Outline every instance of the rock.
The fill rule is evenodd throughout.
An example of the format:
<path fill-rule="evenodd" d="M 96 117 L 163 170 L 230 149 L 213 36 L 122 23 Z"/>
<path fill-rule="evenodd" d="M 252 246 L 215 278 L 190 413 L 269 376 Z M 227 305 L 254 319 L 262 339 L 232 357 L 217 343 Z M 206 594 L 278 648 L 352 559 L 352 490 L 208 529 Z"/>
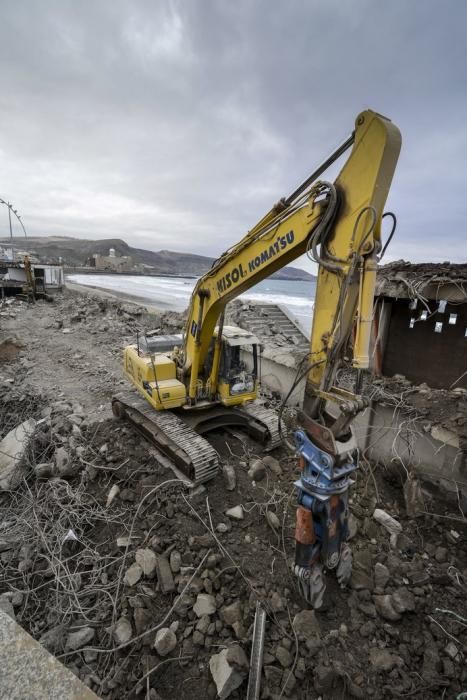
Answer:
<path fill-rule="evenodd" d="M 282 473 L 282 469 L 279 461 L 275 458 L 268 455 L 264 457 L 263 456 L 262 461 L 265 466 L 270 469 L 271 472 L 277 476 L 280 476 Z"/>
<path fill-rule="evenodd" d="M 60 447 L 55 450 L 54 457 L 55 467 L 57 474 L 62 476 L 67 475 L 72 471 L 70 454 L 64 447 Z"/>
<path fill-rule="evenodd" d="M 308 655 L 312 658 L 318 654 L 322 647 L 323 643 L 320 639 L 316 638 L 312 638 L 307 640 L 305 644 L 308 652 Z"/>
<path fill-rule="evenodd" d="M 410 517 L 416 517 L 421 515 L 426 509 L 426 507 L 420 482 L 414 478 L 409 478 L 404 482 L 403 491 L 407 515 Z"/>
<path fill-rule="evenodd" d="M 210 618 L 208 614 L 202 616 L 196 625 L 196 630 L 200 632 L 204 635 L 207 633 L 209 628 L 211 624 Z"/>
<path fill-rule="evenodd" d="M 376 587 L 379 588 L 384 589 L 390 577 L 390 573 L 387 567 L 381 563 L 377 562 L 374 568 L 374 582 Z"/>
<path fill-rule="evenodd" d="M 95 633 L 95 629 L 88 627 L 84 627 L 74 632 L 70 633 L 67 637 L 65 646 L 66 650 L 75 650 L 79 649 L 88 644 L 93 640 Z"/>
<path fill-rule="evenodd" d="M 0 610 L 7 614 L 11 619 L 16 620 L 14 609 L 13 605 L 10 599 L 9 594 L 5 593 L 0 595 Z"/>
<path fill-rule="evenodd" d="M 371 618 L 376 618 L 377 616 L 375 605 L 371 602 L 363 601 L 359 601 L 357 608 L 367 616 Z"/>
<path fill-rule="evenodd" d="M 389 672 L 402 661 L 400 658 L 392 654 L 386 649 L 379 649 L 371 646 L 369 655 L 370 659 L 370 663 L 376 671 L 380 671 Z"/>
<path fill-rule="evenodd" d="M 167 593 L 171 592 L 175 590 L 175 585 L 172 573 L 169 562 L 166 557 L 158 555 L 156 557 L 156 570 L 158 582 L 162 593 Z"/>
<path fill-rule="evenodd" d="M 234 630 L 236 638 L 238 639 L 242 639 L 246 636 L 246 632 L 242 622 L 238 621 L 232 624 L 232 629 Z"/>
<path fill-rule="evenodd" d="M 371 636 L 375 633 L 376 628 L 374 623 L 370 620 L 369 620 L 361 626 L 359 630 L 360 634 L 365 638 L 367 638 Z"/>
<path fill-rule="evenodd" d="M 439 545 L 436 549 L 435 554 L 435 560 L 439 563 L 443 563 L 447 561 L 448 559 L 448 549 L 444 547 L 440 546 Z"/>
<path fill-rule="evenodd" d="M 278 516 L 273 512 L 268 510 L 266 513 L 266 519 L 270 526 L 276 531 L 280 529 L 280 522 Z"/>
<path fill-rule="evenodd" d="M 415 612 L 415 599 L 413 594 L 406 588 L 399 588 L 392 594 L 391 598 L 391 602 L 393 607 L 396 612 L 401 614 L 408 611 Z"/>
<path fill-rule="evenodd" d="M 253 463 L 248 471 L 248 475 L 252 480 L 256 482 L 260 481 L 264 479 L 266 475 L 266 469 L 264 463 L 260 459 L 256 459 Z"/>
<path fill-rule="evenodd" d="M 455 644 L 451 641 L 447 644 L 447 645 L 444 650 L 447 655 L 453 660 L 455 660 L 459 653 L 458 649 Z"/>
<path fill-rule="evenodd" d="M 145 577 L 152 577 L 156 570 L 156 562 L 157 558 L 155 553 L 149 548 L 145 548 L 143 549 L 138 549 L 135 554 L 135 558 L 136 562 L 141 568 Z"/>
<path fill-rule="evenodd" d="M 215 613 L 217 608 L 214 596 L 207 594 L 200 593 L 197 597 L 195 605 L 194 604 L 193 609 L 198 618 L 200 618 L 206 615 L 211 615 Z"/>
<path fill-rule="evenodd" d="M 283 647 L 284 646 L 279 645 L 276 649 L 275 656 L 283 668 L 287 668 L 291 666 L 293 660 L 292 656 L 288 650 Z"/>
<path fill-rule="evenodd" d="M 142 569 L 139 564 L 135 563 L 129 567 L 126 572 L 124 576 L 124 583 L 129 586 L 133 586 L 137 584 L 141 577 L 143 573 Z"/>
<path fill-rule="evenodd" d="M 227 510 L 225 514 L 231 519 L 239 521 L 244 519 L 244 515 L 242 506 L 240 505 L 234 507 Z"/>
<path fill-rule="evenodd" d="M 210 547 L 213 543 L 213 536 L 208 532 L 204 534 L 197 536 L 193 536 L 189 537 L 188 544 L 193 548 L 197 549 Z"/>
<path fill-rule="evenodd" d="M 26 474 L 26 468 L 23 462 L 26 452 L 28 448 L 36 426 L 36 421 L 31 418 L 25 421 L 14 428 L 6 435 L 0 443 L 0 491 L 11 491 L 17 488 Z"/>
<path fill-rule="evenodd" d="M 151 614 L 146 608 L 140 607 L 135 608 L 133 613 L 133 617 L 135 628 L 137 635 L 142 634 L 150 625 L 153 619 Z"/>
<path fill-rule="evenodd" d="M 173 573 L 176 574 L 180 572 L 181 564 L 181 556 L 179 552 L 175 550 L 172 550 L 169 561 L 170 567 Z"/>
<path fill-rule="evenodd" d="M 423 664 L 420 672 L 423 679 L 428 682 L 439 679 L 440 656 L 434 643 L 431 642 L 425 646 L 423 654 Z"/>
<path fill-rule="evenodd" d="M 0 537 L 0 553 L 8 551 L 15 548 L 18 544 L 18 540 L 10 538 L 3 536 L 4 537 Z"/>
<path fill-rule="evenodd" d="M 331 698 L 342 697 L 342 692 L 337 693 L 337 687 L 341 682 L 340 676 L 337 670 L 334 668 L 318 664 L 314 673 L 314 685 L 315 689 L 320 695 L 323 694 L 327 697 Z"/>
<path fill-rule="evenodd" d="M 220 611 L 220 616 L 224 623 L 231 626 L 237 622 L 242 622 L 243 618 L 242 607 L 240 602 L 241 601 L 237 600 L 230 605 L 222 607 Z"/>
<path fill-rule="evenodd" d="M 232 529 L 230 523 L 226 523 L 220 522 L 216 527 L 216 531 L 222 534 L 224 534 Z"/>
<path fill-rule="evenodd" d="M 203 646 L 205 641 L 204 634 L 199 631 L 200 630 L 195 630 L 193 633 L 192 637 L 192 641 L 195 646 Z"/>
<path fill-rule="evenodd" d="M 62 624 L 53 627 L 43 634 L 39 639 L 39 643 L 45 648 L 52 654 L 56 654 L 63 651 L 64 637 L 66 627 Z"/>
<path fill-rule="evenodd" d="M 162 628 L 157 631 L 154 646 L 159 656 L 165 656 L 174 650 L 177 644 L 177 639 L 175 633 L 169 628 Z"/>
<path fill-rule="evenodd" d="M 228 491 L 233 491 L 236 487 L 236 475 L 235 470 L 233 465 L 229 463 L 224 463 L 222 467 L 222 471 L 225 483 L 225 486 Z"/>
<path fill-rule="evenodd" d="M 209 664 L 211 674 L 216 686 L 219 700 L 224 700 L 230 696 L 233 691 L 237 689 L 248 675 L 249 665 L 248 660 L 242 648 L 238 645 L 234 645 L 211 657 Z"/>
<path fill-rule="evenodd" d="M 118 645 L 123 644 L 129 641 L 132 637 L 132 627 L 130 621 L 125 617 L 121 617 L 117 622 L 114 627 L 112 631 L 113 636 L 115 640 Z"/>
<path fill-rule="evenodd" d="M 45 479 L 54 476 L 55 470 L 54 464 L 50 462 L 42 463 L 34 465 L 34 471 L 37 478 L 41 478 Z"/>
<path fill-rule="evenodd" d="M 371 591 L 374 586 L 372 575 L 372 560 L 371 553 L 367 549 L 363 550 L 359 550 L 354 553 L 353 560 L 353 564 L 351 576 L 351 587 L 355 590 L 367 589 Z"/>
<path fill-rule="evenodd" d="M 373 513 L 373 518 L 379 523 L 388 531 L 391 536 L 391 545 L 395 547 L 397 540 L 397 536 L 401 533 L 402 529 L 401 524 L 397 521 L 385 511 L 381 509 L 375 509 Z"/>
<path fill-rule="evenodd" d="M 296 614 L 293 620 L 293 628 L 298 637 L 299 641 L 306 640 L 315 637 L 320 638 L 320 626 L 314 610 L 303 610 Z"/>
<path fill-rule="evenodd" d="M 264 673 L 267 683 L 268 687 L 274 688 L 278 688 L 282 683 L 282 679 L 283 673 L 282 669 L 272 665 L 267 665 L 269 666 L 264 666 Z M 277 694 L 275 698 L 279 697 Z"/>
<path fill-rule="evenodd" d="M 110 506 L 113 501 L 118 495 L 120 492 L 120 487 L 116 484 L 114 484 L 111 488 L 107 496 L 106 505 L 107 509 Z"/>
<path fill-rule="evenodd" d="M 275 612 L 280 612 L 285 610 L 285 606 L 284 602 L 282 598 L 277 591 L 273 591 L 270 597 L 269 602 L 271 609 Z"/>
<path fill-rule="evenodd" d="M 392 595 L 374 595 L 373 598 L 376 609 L 379 615 L 385 619 L 391 621 L 396 621 L 401 619 L 401 614 L 396 611 L 393 606 L 392 599 Z"/>
<path fill-rule="evenodd" d="M 358 527 L 359 523 L 356 517 L 351 513 L 350 514 L 348 520 L 348 524 L 349 532 L 348 539 L 351 540 L 357 535 L 358 531 Z"/>

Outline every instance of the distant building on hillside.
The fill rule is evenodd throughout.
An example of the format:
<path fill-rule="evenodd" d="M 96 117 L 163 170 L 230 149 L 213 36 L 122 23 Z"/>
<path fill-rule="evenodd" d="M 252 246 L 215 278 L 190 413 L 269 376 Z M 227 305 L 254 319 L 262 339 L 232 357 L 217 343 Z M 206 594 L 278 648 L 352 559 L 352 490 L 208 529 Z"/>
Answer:
<path fill-rule="evenodd" d="M 108 256 L 97 254 L 92 255 L 91 265 L 97 270 L 117 272 L 121 273 L 133 271 L 133 261 L 131 256 L 117 256 L 115 249 L 111 248 L 110 247 Z"/>

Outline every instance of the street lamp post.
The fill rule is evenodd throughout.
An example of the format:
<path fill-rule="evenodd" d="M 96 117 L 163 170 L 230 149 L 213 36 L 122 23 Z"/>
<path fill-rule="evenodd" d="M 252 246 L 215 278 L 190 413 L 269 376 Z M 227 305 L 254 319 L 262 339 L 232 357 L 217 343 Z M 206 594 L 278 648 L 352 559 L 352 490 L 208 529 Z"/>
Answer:
<path fill-rule="evenodd" d="M 8 209 L 9 221 L 10 237 L 11 242 L 13 237 L 12 235 L 12 231 L 11 216 L 11 206 L 8 202 Z"/>
<path fill-rule="evenodd" d="M 11 203 L 6 201 L 0 197 L 0 204 L 7 206 L 8 210 L 9 221 L 10 239 L 11 243 L 13 238 L 12 230 L 11 211 L 15 215 L 21 226 L 27 241 L 27 235 L 26 230 L 20 216 Z"/>

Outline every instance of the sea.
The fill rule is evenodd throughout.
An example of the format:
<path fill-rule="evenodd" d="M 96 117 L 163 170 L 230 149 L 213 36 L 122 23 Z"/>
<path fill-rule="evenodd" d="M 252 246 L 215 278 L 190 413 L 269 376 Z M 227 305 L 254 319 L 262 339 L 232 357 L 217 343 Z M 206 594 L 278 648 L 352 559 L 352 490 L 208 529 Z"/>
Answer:
<path fill-rule="evenodd" d="M 103 289 L 129 295 L 136 297 L 161 309 L 180 311 L 185 310 L 189 303 L 192 291 L 197 281 L 195 278 L 154 276 L 111 275 L 101 274 L 73 274 L 66 277 L 72 282 L 79 284 Z M 315 280 L 304 281 L 268 279 L 261 282 L 243 294 L 239 298 L 245 301 L 249 300 L 263 303 L 276 304 L 283 306 L 285 310 L 300 326 L 309 335 L 311 328 L 315 291 Z"/>

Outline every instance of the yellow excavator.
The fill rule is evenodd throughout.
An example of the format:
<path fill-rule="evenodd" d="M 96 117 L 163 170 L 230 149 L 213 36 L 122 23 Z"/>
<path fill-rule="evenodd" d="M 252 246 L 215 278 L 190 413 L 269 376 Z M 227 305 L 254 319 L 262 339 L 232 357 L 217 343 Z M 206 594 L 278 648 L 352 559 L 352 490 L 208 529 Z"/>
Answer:
<path fill-rule="evenodd" d="M 184 333 L 181 337 L 147 336 L 124 350 L 124 372 L 138 392 L 124 392 L 113 397 L 114 415 L 127 418 L 197 484 L 213 478 L 219 469 L 217 452 L 202 435 L 221 426 L 244 426 L 254 438 L 263 440 L 266 449 L 273 449 L 281 443 L 282 426 L 276 412 L 267 409 L 259 402 L 258 339 L 248 331 L 223 324 L 226 304 L 305 253 L 319 265 L 310 352 L 297 377 L 297 382 L 306 377 L 305 400 L 299 415 L 300 427 L 294 435 L 302 475 L 296 483 L 298 497 L 295 569 L 303 595 L 315 607 L 321 606 L 324 587 L 322 568 L 336 569 L 339 582 L 346 583 L 351 571 L 351 553 L 346 543 L 348 491 L 357 462 L 357 451 L 351 425 L 354 416 L 366 406 L 357 389 L 355 394 L 334 386 L 336 372 L 351 348 L 352 366 L 360 371 L 369 367 L 369 350 L 377 263 L 382 254 L 381 231 L 384 208 L 400 151 L 401 137 L 398 128 L 389 119 L 368 109 L 357 116 L 353 132 L 294 192 L 281 200 L 237 243 L 220 256 L 194 287 Z M 320 179 L 323 173 L 350 148 L 350 154 L 333 184 Z M 252 361 L 247 369 L 240 349 L 250 345 Z"/>

